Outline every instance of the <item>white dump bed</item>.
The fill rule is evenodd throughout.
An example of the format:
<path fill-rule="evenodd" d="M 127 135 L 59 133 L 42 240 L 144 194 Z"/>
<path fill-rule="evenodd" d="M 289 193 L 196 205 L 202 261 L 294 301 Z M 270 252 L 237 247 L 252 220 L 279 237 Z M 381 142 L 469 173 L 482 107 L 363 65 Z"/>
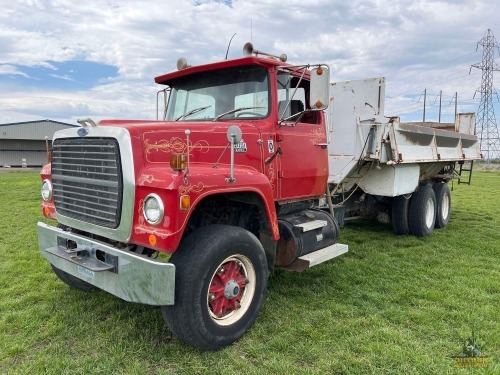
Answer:
<path fill-rule="evenodd" d="M 356 184 L 368 193 L 389 196 L 404 194 L 414 191 L 419 180 L 432 178 L 446 165 L 453 161 L 477 160 L 481 158 L 478 139 L 474 134 L 475 118 L 474 113 L 457 114 L 455 123 L 418 122 L 402 123 L 398 117 L 384 117 L 385 91 L 385 78 L 379 78 L 361 80 L 332 83 L 330 93 L 331 100 L 327 115 L 327 126 L 329 161 L 329 182 L 336 186 L 342 186 L 342 190 L 346 191 Z"/>

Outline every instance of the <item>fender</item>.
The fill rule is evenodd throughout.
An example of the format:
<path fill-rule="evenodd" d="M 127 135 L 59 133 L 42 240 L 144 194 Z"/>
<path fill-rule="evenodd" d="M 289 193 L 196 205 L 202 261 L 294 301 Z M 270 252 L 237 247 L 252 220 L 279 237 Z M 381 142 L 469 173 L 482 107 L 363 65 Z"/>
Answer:
<path fill-rule="evenodd" d="M 258 194 L 262 200 L 270 226 L 270 229 L 274 240 L 279 240 L 279 233 L 276 209 L 275 209 L 273 193 L 270 182 L 267 176 L 252 168 L 235 166 L 234 171 L 235 180 L 232 182 L 226 182 L 226 179 L 229 175 L 229 169 L 221 169 L 219 173 L 215 175 L 213 168 L 210 168 L 211 175 L 210 180 L 216 178 L 221 181 L 214 186 L 207 185 L 206 189 L 200 192 L 193 203 L 191 213 L 196 207 L 197 203 L 207 196 L 217 194 L 239 192 L 252 192 Z M 204 182 L 200 180 L 197 187 Z"/>
<path fill-rule="evenodd" d="M 161 251 L 172 253 L 177 249 L 189 219 L 199 203 L 208 196 L 219 194 L 242 192 L 256 193 L 261 198 L 269 222 L 272 238 L 278 241 L 279 233 L 277 215 L 274 203 L 273 192 L 268 178 L 254 168 L 242 166 L 234 166 L 235 182 L 225 182 L 230 173 L 228 166 L 224 165 L 214 168 L 205 164 L 192 163 L 189 172 L 185 180 L 183 172 L 174 172 L 168 167 L 162 167 L 144 168 L 138 175 L 136 179 L 137 190 L 135 215 L 131 241 Z M 144 219 L 142 209 L 142 203 L 146 195 L 154 192 L 162 198 L 165 208 L 164 222 L 157 226 L 150 225 Z M 189 210 L 179 210 L 181 196 L 189 196 L 191 204 Z"/>

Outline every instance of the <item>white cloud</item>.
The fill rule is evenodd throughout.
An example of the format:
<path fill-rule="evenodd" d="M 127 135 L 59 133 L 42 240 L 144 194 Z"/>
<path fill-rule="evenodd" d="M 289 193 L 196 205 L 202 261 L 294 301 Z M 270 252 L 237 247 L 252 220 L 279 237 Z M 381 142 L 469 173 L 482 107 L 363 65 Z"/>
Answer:
<path fill-rule="evenodd" d="M 73 81 L 75 80 L 67 75 L 50 74 L 51 77 L 63 80 L 69 81 Z"/>
<path fill-rule="evenodd" d="M 63 92 L 47 87 L 43 89 L 0 87 L 0 123 L 15 116 L 20 122 L 31 116 L 66 118 L 70 120 L 77 116 L 153 118 L 156 88 L 153 77 L 175 69 L 177 57 L 184 56 L 193 65 L 224 59 L 230 37 L 236 32 L 229 53 L 229 58 L 240 57 L 243 44 L 251 39 L 257 49 L 276 54 L 286 53 L 291 63 L 326 62 L 332 67 L 332 80 L 356 79 L 377 76 L 387 76 L 387 82 L 388 106 L 406 105 L 426 87 L 435 94 L 441 90 L 450 98 L 456 90 L 471 97 L 481 81 L 479 75 L 467 76 L 469 65 L 481 59 L 481 53 L 474 54 L 476 43 L 490 27 L 497 25 L 496 15 L 500 13 L 500 4 L 483 0 L 337 0 L 232 0 L 197 1 L 157 0 L 142 2 L 130 0 L 91 0 L 85 1 L 55 0 L 0 1 L 0 77 L 12 76 L 27 77 L 23 67 L 57 70 L 53 63 L 74 60 L 86 60 L 118 67 L 118 76 L 84 92 Z M 60 79 L 80 81 L 78 73 L 72 71 L 70 75 L 55 72 L 52 76 Z M 500 29 L 492 31 L 500 36 Z"/>
<path fill-rule="evenodd" d="M 16 67 L 12 65 L 4 64 L 5 65 L 0 65 L 0 75 L 16 75 L 21 76 L 27 78 L 29 78 L 29 75 L 21 71 Z"/>

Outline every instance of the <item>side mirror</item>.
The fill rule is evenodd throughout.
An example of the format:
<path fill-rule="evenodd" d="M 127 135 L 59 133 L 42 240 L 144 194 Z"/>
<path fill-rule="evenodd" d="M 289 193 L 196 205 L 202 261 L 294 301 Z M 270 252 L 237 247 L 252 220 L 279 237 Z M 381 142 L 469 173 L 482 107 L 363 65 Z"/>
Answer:
<path fill-rule="evenodd" d="M 227 131 L 227 139 L 230 144 L 232 141 L 233 135 L 234 137 L 234 143 L 236 144 L 240 142 L 242 138 L 242 133 L 241 129 L 237 126 L 235 125 L 233 125 L 229 127 Z"/>
<path fill-rule="evenodd" d="M 312 69 L 310 79 L 310 108 L 314 110 L 323 110 L 327 108 L 329 104 L 330 75 L 330 71 L 328 65 L 320 65 L 319 67 Z"/>

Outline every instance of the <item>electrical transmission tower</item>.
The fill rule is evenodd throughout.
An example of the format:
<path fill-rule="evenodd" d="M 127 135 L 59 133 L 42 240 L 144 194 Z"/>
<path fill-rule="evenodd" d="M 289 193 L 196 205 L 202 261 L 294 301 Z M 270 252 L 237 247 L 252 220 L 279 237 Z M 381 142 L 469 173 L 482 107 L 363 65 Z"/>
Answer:
<path fill-rule="evenodd" d="M 483 48 L 482 61 L 471 66 L 482 70 L 482 79 L 480 89 L 475 91 L 482 93 L 476 120 L 476 134 L 480 142 L 480 149 L 483 156 L 487 161 L 500 157 L 499 151 L 500 149 L 500 140 L 492 100 L 493 93 L 498 96 L 493 86 L 493 71 L 500 71 L 500 68 L 494 60 L 494 54 L 495 48 L 500 52 L 499 47 L 490 29 L 488 29 L 484 37 L 478 42 L 476 52 L 480 44 Z"/>

